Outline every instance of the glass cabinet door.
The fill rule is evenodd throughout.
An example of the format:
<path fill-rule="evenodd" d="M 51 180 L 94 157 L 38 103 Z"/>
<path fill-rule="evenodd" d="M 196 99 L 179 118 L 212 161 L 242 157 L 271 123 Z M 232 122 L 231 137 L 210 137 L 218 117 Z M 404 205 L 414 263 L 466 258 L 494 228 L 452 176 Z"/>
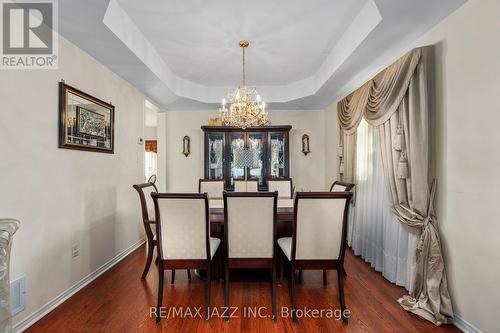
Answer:
<path fill-rule="evenodd" d="M 269 137 L 270 137 L 269 149 L 270 149 L 269 155 L 270 159 L 270 178 L 281 178 L 285 177 L 285 162 L 286 158 L 285 145 L 285 133 L 275 132 L 277 133 L 270 133 Z"/>
<path fill-rule="evenodd" d="M 229 134 L 229 148 L 230 166 L 230 170 L 231 186 L 233 180 L 245 179 L 245 164 L 243 151 L 245 147 L 245 134 L 243 133 L 233 132 Z"/>
<path fill-rule="evenodd" d="M 264 148 L 264 137 L 263 133 L 248 133 L 248 140 L 247 145 L 249 152 L 250 158 L 248 162 L 248 168 L 247 179 L 254 179 L 258 180 L 258 185 L 264 185 L 265 179 Z"/>
<path fill-rule="evenodd" d="M 223 179 L 224 177 L 223 171 L 224 151 L 224 133 L 208 133 L 208 178 L 213 179 Z"/>

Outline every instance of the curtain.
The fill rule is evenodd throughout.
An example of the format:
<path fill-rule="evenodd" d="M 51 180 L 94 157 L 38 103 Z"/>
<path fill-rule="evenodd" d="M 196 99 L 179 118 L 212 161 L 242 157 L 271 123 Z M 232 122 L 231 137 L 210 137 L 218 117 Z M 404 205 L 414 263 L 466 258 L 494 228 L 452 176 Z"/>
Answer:
<path fill-rule="evenodd" d="M 420 230 L 420 236 L 416 250 L 416 270 L 414 287 L 409 294 L 398 300 L 402 307 L 438 325 L 453 322 L 453 311 L 449 293 L 436 217 L 434 213 L 433 204 L 436 187 L 435 181 L 429 186 L 430 179 L 429 170 L 429 125 L 428 108 L 430 104 L 429 95 L 430 64 L 432 48 L 428 47 L 413 50 L 381 72 L 355 92 L 338 103 L 338 117 L 340 126 L 343 130 L 351 133 L 356 130 L 363 116 L 370 125 L 378 128 L 382 159 L 382 164 L 385 183 L 393 211 L 399 221 L 406 226 Z"/>
<path fill-rule="evenodd" d="M 381 272 L 383 276 L 391 282 L 411 290 L 414 281 L 415 271 L 415 250 L 418 239 L 418 232 L 410 229 L 399 222 L 391 209 L 391 203 L 385 187 L 378 133 L 376 128 L 368 125 L 365 120 L 361 120 L 357 132 L 357 142 L 356 171 L 355 182 L 357 190 L 357 201 L 352 210 L 354 213 L 349 226 L 348 243 L 356 255 L 360 255 L 365 261 L 369 262 L 375 270 Z"/>

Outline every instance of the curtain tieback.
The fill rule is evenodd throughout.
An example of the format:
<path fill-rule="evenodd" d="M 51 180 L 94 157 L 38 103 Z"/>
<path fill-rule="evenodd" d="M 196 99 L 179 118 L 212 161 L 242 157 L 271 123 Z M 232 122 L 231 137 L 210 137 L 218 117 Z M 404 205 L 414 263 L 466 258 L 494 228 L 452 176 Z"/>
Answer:
<path fill-rule="evenodd" d="M 432 223 L 435 219 L 435 217 L 433 213 L 433 204 L 436 191 L 436 179 L 434 179 L 431 186 L 431 191 L 428 204 L 427 213 L 425 217 L 422 222 L 422 233 L 419 242 L 417 246 L 417 250 L 420 252 L 423 248 L 424 236 L 425 233 L 429 232 L 427 229 L 430 223 Z"/>

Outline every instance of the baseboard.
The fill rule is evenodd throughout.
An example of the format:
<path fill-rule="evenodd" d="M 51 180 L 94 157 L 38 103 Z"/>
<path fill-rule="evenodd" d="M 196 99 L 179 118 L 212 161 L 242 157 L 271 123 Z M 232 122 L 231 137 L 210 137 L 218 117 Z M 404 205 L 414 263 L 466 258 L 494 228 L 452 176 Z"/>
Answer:
<path fill-rule="evenodd" d="M 461 317 L 455 314 L 454 315 L 454 320 L 453 324 L 462 331 L 466 333 L 481 333 L 481 331 L 477 328 L 465 320 Z"/>
<path fill-rule="evenodd" d="M 39 309 L 18 323 L 13 326 L 12 333 L 19 333 L 24 331 L 70 297 L 115 265 L 139 247 L 146 241 L 142 239 L 132 245 L 118 254 L 93 272 L 88 275 L 66 290 L 52 300 L 47 303 Z"/>

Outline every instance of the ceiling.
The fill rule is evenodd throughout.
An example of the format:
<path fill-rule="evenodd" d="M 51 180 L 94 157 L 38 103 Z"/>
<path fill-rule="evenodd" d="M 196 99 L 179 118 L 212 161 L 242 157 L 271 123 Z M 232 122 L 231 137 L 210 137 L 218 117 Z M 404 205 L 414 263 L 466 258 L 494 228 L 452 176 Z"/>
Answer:
<path fill-rule="evenodd" d="M 400 54 L 417 38 L 463 4 L 467 0 L 272 0 L 254 0 L 250 2 L 242 0 L 150 0 L 146 1 L 126 0 L 66 0 L 59 2 L 59 30 L 62 35 L 134 85 L 164 109 L 216 109 L 218 102 L 241 82 L 241 50 L 238 46 L 239 39 L 248 39 L 251 45 L 247 50 L 247 83 L 257 88 L 271 109 L 321 109 L 359 85 L 367 78 Z"/>

